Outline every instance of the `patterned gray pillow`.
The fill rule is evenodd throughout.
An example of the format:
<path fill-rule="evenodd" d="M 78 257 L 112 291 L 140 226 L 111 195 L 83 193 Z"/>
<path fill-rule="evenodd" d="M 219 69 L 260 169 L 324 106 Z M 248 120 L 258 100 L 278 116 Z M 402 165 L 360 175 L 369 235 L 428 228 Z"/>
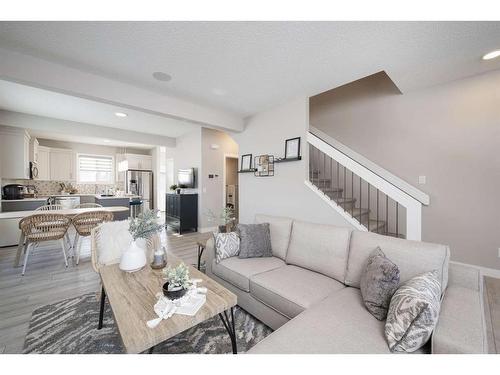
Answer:
<path fill-rule="evenodd" d="M 378 246 L 371 254 L 366 264 L 365 271 L 362 275 L 360 282 L 360 286 L 361 292 L 365 306 L 372 315 L 379 320 L 386 319 L 389 306 L 393 295 L 399 286 L 400 278 L 400 272 L 398 266 L 388 259 Z"/>
<path fill-rule="evenodd" d="M 224 259 L 238 255 L 240 248 L 240 240 L 238 234 L 235 232 L 231 232 L 227 233 L 214 233 L 214 243 L 216 255 L 216 263 L 218 263 Z"/>
<path fill-rule="evenodd" d="M 268 257 L 272 257 L 272 251 L 270 237 L 270 230 L 269 223 L 263 223 L 259 224 L 238 224 L 237 228 L 240 236 L 240 247 L 239 258 Z"/>
<path fill-rule="evenodd" d="M 397 290 L 392 298 L 389 309 L 385 329 L 385 334 L 391 351 L 396 352 L 412 352 L 417 350 L 427 343 L 437 323 L 440 309 L 441 286 L 439 276 L 439 272 L 436 270 L 415 277 L 406 282 Z"/>

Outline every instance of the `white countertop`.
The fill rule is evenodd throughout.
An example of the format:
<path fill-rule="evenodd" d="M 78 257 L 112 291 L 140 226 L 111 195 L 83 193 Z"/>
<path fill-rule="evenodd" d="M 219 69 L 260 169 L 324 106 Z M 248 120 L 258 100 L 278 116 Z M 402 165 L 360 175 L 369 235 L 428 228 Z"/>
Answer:
<path fill-rule="evenodd" d="M 0 219 L 18 219 L 37 214 L 46 214 L 48 213 L 61 214 L 69 216 L 74 216 L 81 213 L 95 211 L 99 211 L 103 210 L 111 212 L 122 212 L 129 211 L 129 207 L 114 206 L 112 207 L 86 208 L 72 209 L 65 209 L 53 211 L 43 211 L 45 212 L 37 211 L 22 211 L 4 212 L 0 213 Z"/>
<path fill-rule="evenodd" d="M 128 199 L 140 198 L 140 196 L 134 195 L 114 196 L 104 197 L 99 194 L 82 194 L 76 193 L 78 194 L 64 194 L 45 196 L 40 196 L 36 198 L 28 198 L 20 199 L 6 200 L 4 199 L 0 201 L 3 202 L 18 202 L 41 201 L 46 201 L 48 198 L 53 197 L 75 197 L 88 196 L 92 196 L 98 199 L 119 199 L 130 198 Z"/>

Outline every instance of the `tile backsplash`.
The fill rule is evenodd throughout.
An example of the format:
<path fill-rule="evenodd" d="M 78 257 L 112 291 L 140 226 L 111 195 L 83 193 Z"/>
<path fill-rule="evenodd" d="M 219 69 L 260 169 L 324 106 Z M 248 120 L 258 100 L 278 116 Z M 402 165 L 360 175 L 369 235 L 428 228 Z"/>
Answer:
<path fill-rule="evenodd" d="M 107 188 L 118 188 L 118 186 L 111 184 L 75 184 L 74 182 L 66 181 L 50 181 L 28 180 L 14 180 L 2 179 L 2 186 L 9 184 L 31 185 L 36 187 L 38 194 L 43 196 L 48 195 L 56 195 L 61 193 L 60 183 L 63 182 L 67 184 L 71 183 L 78 191 L 78 193 L 83 194 L 96 194 L 105 193 Z"/>

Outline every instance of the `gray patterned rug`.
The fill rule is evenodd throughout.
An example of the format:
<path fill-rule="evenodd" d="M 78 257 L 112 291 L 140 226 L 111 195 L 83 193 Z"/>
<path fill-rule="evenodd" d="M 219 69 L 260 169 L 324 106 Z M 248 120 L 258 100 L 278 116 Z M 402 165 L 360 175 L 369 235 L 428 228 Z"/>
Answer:
<path fill-rule="evenodd" d="M 104 325 L 101 330 L 97 330 L 99 311 L 99 304 L 94 293 L 92 293 L 44 306 L 33 312 L 24 346 L 24 353 L 41 353 L 46 354 L 59 353 L 63 354 L 125 353 L 113 319 L 108 302 L 104 317 Z M 218 315 L 178 335 L 159 345 L 155 349 L 155 353 L 168 353 L 172 354 L 193 353 L 218 354 L 223 353 L 232 353 L 230 339 Z M 237 336 L 238 352 L 244 352 L 271 333 L 271 329 L 239 307 L 235 308 L 235 324 Z"/>

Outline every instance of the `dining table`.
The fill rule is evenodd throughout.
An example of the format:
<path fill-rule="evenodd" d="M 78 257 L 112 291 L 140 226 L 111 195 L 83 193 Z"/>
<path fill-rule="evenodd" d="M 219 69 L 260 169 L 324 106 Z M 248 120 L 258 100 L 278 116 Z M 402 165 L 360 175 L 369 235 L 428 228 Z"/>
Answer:
<path fill-rule="evenodd" d="M 112 206 L 108 207 L 86 208 L 79 208 L 65 209 L 50 211 L 53 213 L 61 214 L 69 217 L 73 217 L 79 214 L 88 212 L 99 211 L 106 211 L 114 213 L 120 212 L 129 211 L 129 207 L 119 206 Z M 29 211 L 20 211 L 4 212 L 0 212 L 0 220 L 7 219 L 19 219 L 20 222 L 24 218 L 29 216 L 43 213 L 47 215 L 48 211 L 41 211 L 31 210 Z M 25 237 L 21 230 L 19 240 L 16 256 L 14 263 L 14 267 L 19 267 L 20 258 L 23 250 L 24 245 Z"/>

